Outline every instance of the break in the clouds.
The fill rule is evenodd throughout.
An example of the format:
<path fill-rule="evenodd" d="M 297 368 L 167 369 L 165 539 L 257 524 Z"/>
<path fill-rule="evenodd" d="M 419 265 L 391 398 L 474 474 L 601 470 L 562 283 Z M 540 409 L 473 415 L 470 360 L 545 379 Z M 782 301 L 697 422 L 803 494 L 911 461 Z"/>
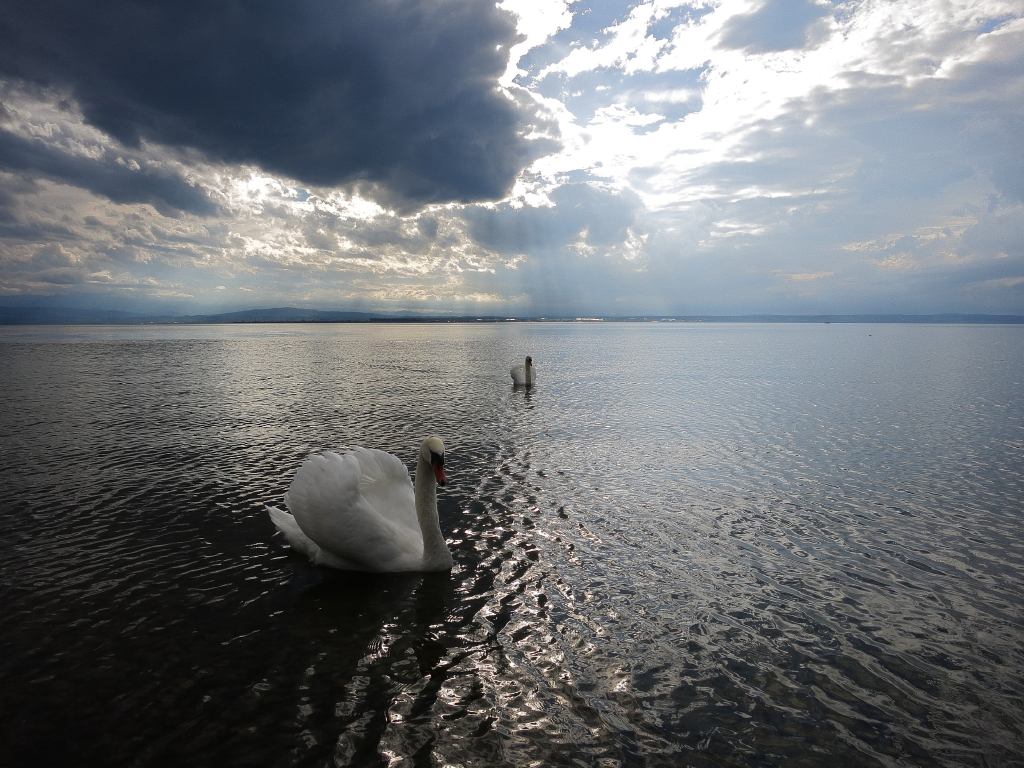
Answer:
<path fill-rule="evenodd" d="M 267 306 L 521 314 L 612 314 L 934 312 L 1024 313 L 1024 12 L 1017 1 L 756 0 L 613 2 L 422 0 L 161 3 L 120 1 L 7 5 L 0 21 L 0 301 L 214 310 Z"/>

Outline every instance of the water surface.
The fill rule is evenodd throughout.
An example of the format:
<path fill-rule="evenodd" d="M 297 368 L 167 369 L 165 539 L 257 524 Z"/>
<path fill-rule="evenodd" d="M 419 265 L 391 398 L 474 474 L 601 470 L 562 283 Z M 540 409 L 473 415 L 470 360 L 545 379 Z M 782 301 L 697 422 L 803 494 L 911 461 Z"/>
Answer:
<path fill-rule="evenodd" d="M 628 324 L 434 325 L 0 327 L 0 525 L 0 737 L 6 765 L 205 766 L 821 766 L 1024 766 L 1024 328 L 1011 326 Z M 392 451 L 412 467 L 419 440 L 432 432 L 446 439 L 449 485 L 440 491 L 440 516 L 457 564 L 451 574 L 364 575 L 317 569 L 284 546 L 262 507 L 279 503 L 295 469 L 311 451 L 366 445 Z M 529 391 L 512 388 L 507 369 L 528 354 L 535 358 L 539 384 Z"/>

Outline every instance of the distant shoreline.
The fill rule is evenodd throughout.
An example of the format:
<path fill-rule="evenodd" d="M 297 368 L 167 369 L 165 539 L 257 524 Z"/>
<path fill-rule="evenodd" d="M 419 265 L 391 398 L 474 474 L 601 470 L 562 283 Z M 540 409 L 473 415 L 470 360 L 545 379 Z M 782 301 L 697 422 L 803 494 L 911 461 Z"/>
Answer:
<path fill-rule="evenodd" d="M 363 312 L 326 311 L 284 307 L 213 314 L 172 316 L 168 315 L 154 316 L 111 310 L 0 306 L 0 325 L 187 325 L 301 323 L 305 324 L 344 323 L 503 323 L 516 322 L 539 323 L 550 322 L 609 323 L 766 323 L 879 324 L 1024 324 L 1024 315 L 1003 315 L 947 313 L 923 315 L 893 314 L 834 315 L 783 315 L 761 314 L 735 315 L 683 315 L 671 316 L 649 315 L 614 316 L 540 316 L 516 317 L 485 315 L 459 315 L 429 316 L 410 314 L 389 315 Z"/>

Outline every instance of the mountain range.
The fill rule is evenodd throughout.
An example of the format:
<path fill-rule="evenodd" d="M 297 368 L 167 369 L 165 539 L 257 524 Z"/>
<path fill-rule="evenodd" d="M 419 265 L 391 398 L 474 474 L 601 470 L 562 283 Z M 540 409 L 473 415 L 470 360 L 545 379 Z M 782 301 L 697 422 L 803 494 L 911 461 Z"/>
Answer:
<path fill-rule="evenodd" d="M 1024 324 L 1024 315 L 1000 315 L 947 313 L 927 315 L 876 314 L 870 315 L 779 315 L 761 314 L 718 316 L 544 317 L 468 316 L 445 315 L 423 316 L 408 311 L 388 314 L 345 311 L 327 311 L 292 307 L 253 309 L 223 313 L 187 315 L 153 315 L 106 309 L 0 306 L 0 324 L 13 325 L 39 324 L 199 324 L 262 323 L 357 323 L 380 322 L 499 322 L 512 320 L 529 321 L 676 322 L 833 323 L 922 323 L 965 324 Z"/>

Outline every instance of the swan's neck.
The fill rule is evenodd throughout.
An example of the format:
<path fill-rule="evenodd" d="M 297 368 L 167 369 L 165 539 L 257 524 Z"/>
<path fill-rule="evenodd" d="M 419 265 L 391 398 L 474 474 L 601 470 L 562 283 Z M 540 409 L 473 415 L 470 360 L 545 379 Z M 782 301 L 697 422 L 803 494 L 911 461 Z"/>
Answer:
<path fill-rule="evenodd" d="M 524 372 L 525 382 L 526 386 L 532 386 L 532 366 L 530 362 L 526 361 L 524 365 Z"/>
<path fill-rule="evenodd" d="M 452 557 L 440 528 L 437 506 L 436 483 L 430 463 L 421 456 L 418 461 L 415 479 L 415 505 L 424 545 L 423 558 L 424 570 L 429 571 L 450 569 L 453 564 Z"/>

